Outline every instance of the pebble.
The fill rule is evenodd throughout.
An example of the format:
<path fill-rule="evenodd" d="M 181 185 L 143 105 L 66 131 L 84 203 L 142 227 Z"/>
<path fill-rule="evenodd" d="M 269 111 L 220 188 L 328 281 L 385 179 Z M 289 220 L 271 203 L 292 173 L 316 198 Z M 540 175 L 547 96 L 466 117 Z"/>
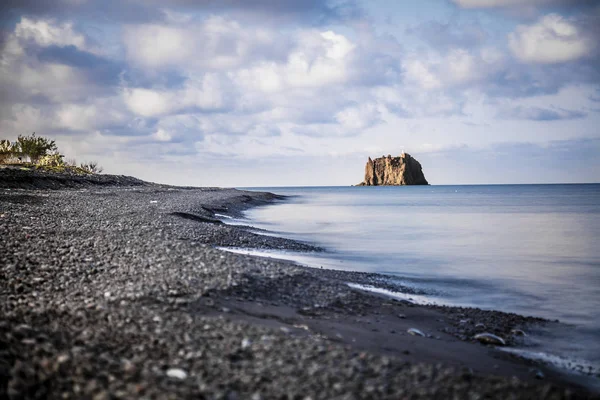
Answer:
<path fill-rule="evenodd" d="M 410 335 L 424 337 L 426 336 L 423 332 L 416 328 L 409 328 L 407 331 Z"/>
<path fill-rule="evenodd" d="M 506 344 L 505 340 L 498 336 L 490 333 L 482 333 L 474 336 L 474 339 L 477 340 L 482 343 L 489 344 L 504 346 L 506 345 Z"/>
<path fill-rule="evenodd" d="M 545 377 L 544 373 L 540 370 L 537 370 L 535 374 L 535 378 L 540 380 L 545 378 Z"/>
<path fill-rule="evenodd" d="M 185 380 L 188 376 L 187 372 L 182 369 L 178 368 L 171 368 L 167 370 L 166 375 L 170 378 L 181 380 Z"/>

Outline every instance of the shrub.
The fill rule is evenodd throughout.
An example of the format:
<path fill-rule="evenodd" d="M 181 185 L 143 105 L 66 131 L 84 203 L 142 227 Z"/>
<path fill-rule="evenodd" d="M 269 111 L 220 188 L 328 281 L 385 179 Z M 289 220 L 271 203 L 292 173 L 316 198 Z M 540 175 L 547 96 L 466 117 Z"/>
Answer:
<path fill-rule="evenodd" d="M 80 164 L 80 167 L 84 170 L 90 173 L 96 174 L 97 173 L 101 173 L 104 169 L 100 166 L 99 166 L 97 162 L 93 161 L 89 162 Z"/>
<path fill-rule="evenodd" d="M 41 166 L 56 167 L 61 167 L 65 165 L 63 158 L 64 156 L 57 153 L 52 154 L 43 156 L 38 160 L 37 164 Z"/>
<path fill-rule="evenodd" d="M 8 160 L 14 156 L 15 146 L 8 140 L 0 140 L 0 163 L 4 163 Z"/>
<path fill-rule="evenodd" d="M 30 136 L 25 136 L 19 135 L 17 141 L 16 146 L 18 146 L 18 150 L 21 154 L 29 156 L 32 163 L 36 163 L 42 157 L 46 155 L 51 151 L 58 151 L 54 140 L 50 140 L 43 137 L 36 137 L 35 132 Z"/>

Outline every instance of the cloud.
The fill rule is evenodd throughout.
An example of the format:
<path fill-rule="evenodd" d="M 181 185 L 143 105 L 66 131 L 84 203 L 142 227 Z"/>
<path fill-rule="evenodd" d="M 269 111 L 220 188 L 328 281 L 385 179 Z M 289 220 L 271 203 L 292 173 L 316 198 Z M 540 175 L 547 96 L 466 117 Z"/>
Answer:
<path fill-rule="evenodd" d="M 59 24 L 52 20 L 34 20 L 24 17 L 16 26 L 14 34 L 17 39 L 28 41 L 32 41 L 41 46 L 48 46 L 52 45 L 65 46 L 73 46 L 79 49 L 85 48 L 86 42 L 85 36 L 80 33 L 74 31 L 73 26 L 70 22 Z"/>
<path fill-rule="evenodd" d="M 222 82 L 218 75 L 209 73 L 198 79 L 188 79 L 181 89 L 171 90 L 156 90 L 141 88 L 124 89 L 123 93 L 124 101 L 128 108 L 136 114 L 145 117 L 155 117 L 186 112 L 210 112 L 222 110 L 227 106 L 230 99 L 222 87 Z"/>
<path fill-rule="evenodd" d="M 154 138 L 159 141 L 164 142 L 168 142 L 172 140 L 173 138 L 173 134 L 164 130 L 165 129 L 158 129 L 153 135 Z"/>
<path fill-rule="evenodd" d="M 526 7 L 562 6 L 576 7 L 579 6 L 591 6 L 597 3 L 595 0 L 452 0 L 454 4 L 464 8 L 483 8 L 483 9 L 487 8 Z"/>
<path fill-rule="evenodd" d="M 218 70 L 236 68 L 258 58 L 267 59 L 281 59 L 289 45 L 285 39 L 275 35 L 273 31 L 256 27 L 242 27 L 238 22 L 221 17 L 213 16 L 199 23 L 194 21 L 184 25 L 147 24 L 126 26 L 123 39 L 128 59 L 133 63 L 141 67 L 152 68 L 178 67 L 188 69 L 203 69 L 207 68 Z"/>
<path fill-rule="evenodd" d="M 277 92 L 288 89 L 301 88 L 317 88 L 330 85 L 348 82 L 351 76 L 351 65 L 354 60 L 353 53 L 355 46 L 351 41 L 344 36 L 330 31 L 322 32 L 311 30 L 299 33 L 294 39 L 295 45 L 288 52 L 283 62 L 277 62 L 272 60 L 257 62 L 253 67 L 243 69 L 233 75 L 246 89 L 260 90 L 269 93 Z"/>
<path fill-rule="evenodd" d="M 576 60 L 591 54 L 597 44 L 591 38 L 586 37 L 573 22 L 557 14 L 550 14 L 543 17 L 533 25 L 521 25 L 517 27 L 516 31 L 509 34 L 509 46 L 514 55 L 521 61 L 537 63 L 562 63 Z"/>
<path fill-rule="evenodd" d="M 381 122 L 381 113 L 376 104 L 368 104 L 363 104 L 346 108 L 336 113 L 335 120 L 341 125 L 343 129 L 349 132 L 360 132 Z"/>
<path fill-rule="evenodd" d="M 500 110 L 497 115 L 497 118 L 504 119 L 530 120 L 537 121 L 545 121 L 568 120 L 584 118 L 588 115 L 584 112 L 574 110 L 570 110 L 559 108 L 547 108 L 535 107 L 518 106 L 514 107 L 507 107 Z"/>
<path fill-rule="evenodd" d="M 442 54 L 435 52 L 431 53 L 428 58 L 423 57 L 422 51 L 404 59 L 403 66 L 406 80 L 415 84 L 426 90 L 446 88 L 467 85 L 471 86 L 478 85 L 492 78 L 506 68 L 504 54 L 496 48 L 489 47 L 471 50 L 463 48 L 453 48 Z"/>
<path fill-rule="evenodd" d="M 555 140 L 540 142 L 509 142 L 492 144 L 488 146 L 455 146 L 417 155 L 424 168 L 429 181 L 435 184 L 442 182 L 449 184 L 487 184 L 491 182 L 503 184 L 528 183 L 597 183 L 600 172 L 600 159 L 596 156 L 600 150 L 600 138 L 583 138 L 570 140 Z M 447 165 L 452 165 L 452 170 L 447 169 Z"/>
<path fill-rule="evenodd" d="M 424 22 L 407 29 L 406 33 L 414 36 L 422 40 L 434 48 L 439 49 L 456 47 L 459 48 L 473 48 L 484 44 L 490 36 L 478 21 L 459 22 L 455 18 L 447 22 L 442 22 L 433 20 Z"/>
<path fill-rule="evenodd" d="M 89 80 L 95 82 L 96 84 L 115 85 L 119 83 L 120 75 L 127 68 L 124 64 L 84 51 L 79 50 L 75 46 L 71 45 L 63 47 L 53 45 L 41 49 L 37 54 L 38 60 L 43 63 L 50 64 L 58 64 L 76 68 L 86 74 Z"/>
<path fill-rule="evenodd" d="M 132 0 L 105 0 L 101 1 L 71 0 L 42 1 L 37 0 L 4 0 L 0 6 L 0 15 L 12 13 L 18 15 L 45 16 L 76 19 L 85 18 L 132 23 L 166 22 L 177 12 L 181 14 L 199 13 L 212 14 L 220 14 L 225 12 L 238 18 L 274 22 L 295 22 L 299 21 L 311 24 L 321 24 L 359 19 L 364 16 L 364 12 L 355 0 L 305 0 L 301 1 L 293 0 L 169 0 L 165 1 L 151 0 L 146 1 Z"/>
<path fill-rule="evenodd" d="M 91 44 L 86 35 L 76 30 L 72 23 L 63 23 L 50 19 L 35 20 L 23 17 L 6 37 L 0 56 L 0 91 L 7 93 L 7 97 L 3 97 L 2 102 L 49 103 L 83 101 L 90 96 L 114 93 L 114 85 L 118 83 L 120 74 L 124 66 L 103 57 L 95 46 Z"/>
<path fill-rule="evenodd" d="M 177 8 L 188 11 L 193 10 L 202 10 L 211 12 L 234 11 L 241 11 L 245 13 L 250 13 L 267 14 L 273 16 L 283 16 L 300 20 L 307 18 L 313 22 L 338 21 L 358 17 L 362 15 L 362 10 L 354 0 L 331 1 L 329 0 L 305 0 L 301 1 L 293 0 L 223 0 L 219 1 L 205 0 L 171 0 L 168 5 L 173 8 Z M 166 6 L 164 1 L 155 0 L 151 0 L 147 3 L 162 7 Z"/>

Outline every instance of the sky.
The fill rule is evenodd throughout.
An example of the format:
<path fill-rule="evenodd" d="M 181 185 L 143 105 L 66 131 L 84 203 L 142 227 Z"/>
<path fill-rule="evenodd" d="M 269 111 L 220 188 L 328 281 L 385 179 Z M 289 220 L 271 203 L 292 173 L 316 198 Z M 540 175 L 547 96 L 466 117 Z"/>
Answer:
<path fill-rule="evenodd" d="M 99 161 L 106 173 L 131 175 L 150 181 L 181 185 L 242 187 L 261 186 L 348 185 L 361 182 L 367 158 L 406 152 L 419 160 L 430 184 L 475 184 L 600 182 L 600 0 L 329 0 L 4 0 L 0 6 L 0 138 L 13 140 L 31 132 L 55 139 L 62 154 L 80 161 Z"/>

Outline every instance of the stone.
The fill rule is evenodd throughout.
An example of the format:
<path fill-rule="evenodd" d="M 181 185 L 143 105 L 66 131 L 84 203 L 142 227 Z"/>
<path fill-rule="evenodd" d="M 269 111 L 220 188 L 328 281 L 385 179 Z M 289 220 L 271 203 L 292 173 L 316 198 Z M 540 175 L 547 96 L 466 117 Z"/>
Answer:
<path fill-rule="evenodd" d="M 184 380 L 187 378 L 188 374 L 183 369 L 177 368 L 171 368 L 167 370 L 166 375 L 170 378 L 172 378 L 180 380 Z"/>
<path fill-rule="evenodd" d="M 489 344 L 505 346 L 506 344 L 505 340 L 498 336 L 490 333 L 482 333 L 474 336 L 474 339 L 477 340 L 482 343 Z"/>
<path fill-rule="evenodd" d="M 378 186 L 382 185 L 386 186 L 403 185 L 429 185 L 425 177 L 422 170 L 421 164 L 415 159 L 407 153 L 403 153 L 398 157 L 391 157 L 390 155 L 372 160 L 369 156 L 365 169 L 365 179 L 357 186 Z"/>
<path fill-rule="evenodd" d="M 535 374 L 535 378 L 540 380 L 545 378 L 545 376 L 543 372 L 539 370 L 537 370 Z"/>
<path fill-rule="evenodd" d="M 406 331 L 411 335 L 416 336 L 426 337 L 425 336 L 425 334 L 421 331 L 419 329 L 413 328 L 411 328 Z"/>

